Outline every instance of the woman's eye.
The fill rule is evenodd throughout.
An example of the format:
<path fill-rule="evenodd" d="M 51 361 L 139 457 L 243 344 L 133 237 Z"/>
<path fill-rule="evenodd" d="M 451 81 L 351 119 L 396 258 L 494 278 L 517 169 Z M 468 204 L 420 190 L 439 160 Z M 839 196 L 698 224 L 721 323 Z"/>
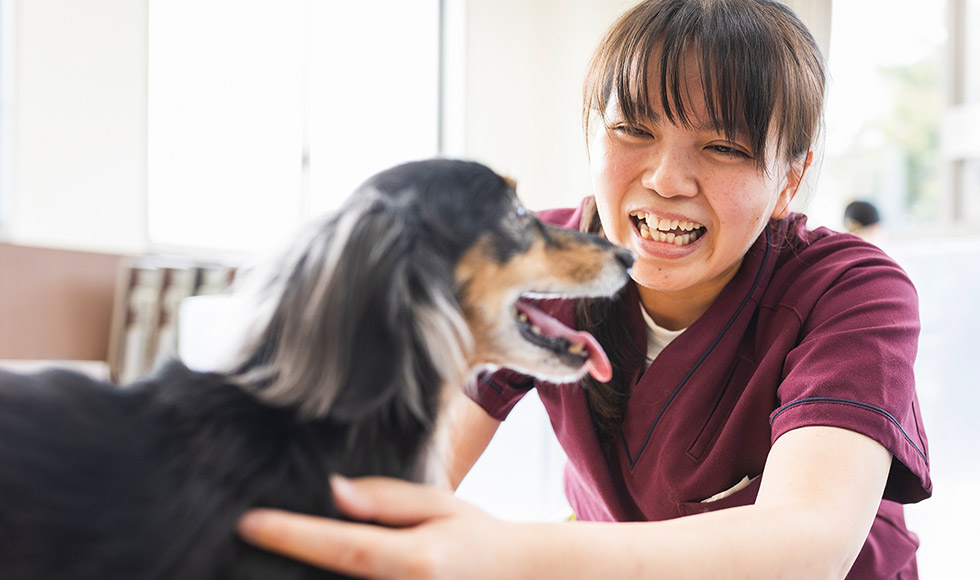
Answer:
<path fill-rule="evenodd" d="M 713 145 L 708 148 L 716 152 L 726 156 L 738 158 L 747 158 L 751 156 L 734 146 L 726 145 Z"/>
<path fill-rule="evenodd" d="M 648 132 L 640 128 L 630 125 L 620 124 L 612 127 L 612 130 L 617 133 L 632 137 L 645 137 L 650 135 Z"/>

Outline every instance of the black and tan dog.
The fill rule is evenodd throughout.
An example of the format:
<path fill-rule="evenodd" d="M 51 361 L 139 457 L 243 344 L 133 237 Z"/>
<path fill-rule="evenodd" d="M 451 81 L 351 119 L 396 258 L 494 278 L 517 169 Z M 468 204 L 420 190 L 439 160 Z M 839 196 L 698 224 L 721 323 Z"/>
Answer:
<path fill-rule="evenodd" d="M 268 506 L 334 516 L 327 476 L 375 474 L 424 481 L 437 472 L 432 445 L 447 388 L 466 383 L 477 369 L 505 366 L 557 382 L 610 373 L 608 360 L 591 335 L 569 329 L 520 298 L 524 295 L 602 296 L 614 294 L 626 281 L 632 256 L 600 239 L 545 226 L 522 207 L 510 183 L 479 163 L 434 159 L 402 165 L 376 175 L 351 195 L 343 208 L 320 223 L 272 269 L 253 272 L 240 292 L 250 300 L 250 328 L 235 359 L 222 372 L 197 373 L 174 361 L 146 380 L 121 388 L 55 369 L 30 376 L 0 373 L 0 577 L 6 580 L 153 580 L 326 578 L 333 576 L 246 546 L 235 537 L 235 521 L 250 506 Z"/>

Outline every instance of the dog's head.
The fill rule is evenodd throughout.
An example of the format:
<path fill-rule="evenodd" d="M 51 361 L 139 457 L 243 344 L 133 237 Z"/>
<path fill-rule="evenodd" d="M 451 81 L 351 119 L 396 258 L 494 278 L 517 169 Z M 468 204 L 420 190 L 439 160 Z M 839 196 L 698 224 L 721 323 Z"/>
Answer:
<path fill-rule="evenodd" d="M 377 174 L 355 191 L 340 210 L 317 225 L 264 285 L 270 306 L 238 371 L 275 403 L 300 405 L 306 415 L 355 418 L 378 408 L 394 396 L 405 397 L 414 413 L 421 413 L 443 384 L 461 384 L 471 372 L 486 367 L 507 367 L 555 382 L 574 380 L 590 371 L 602 381 L 612 373 L 606 355 L 590 334 L 570 329 L 521 297 L 611 296 L 625 284 L 633 256 L 602 239 L 544 225 L 521 205 L 510 182 L 479 163 L 441 159 L 404 164 Z"/>

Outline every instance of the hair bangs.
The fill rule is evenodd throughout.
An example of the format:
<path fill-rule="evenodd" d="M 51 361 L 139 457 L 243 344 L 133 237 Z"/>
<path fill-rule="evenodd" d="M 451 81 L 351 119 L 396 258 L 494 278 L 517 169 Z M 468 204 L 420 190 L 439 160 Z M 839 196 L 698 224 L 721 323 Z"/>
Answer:
<path fill-rule="evenodd" d="M 729 0 L 663 0 L 642 3 L 622 16 L 600 44 L 590 66 L 585 85 L 583 117 L 587 140 L 595 114 L 605 123 L 612 106 L 628 124 L 637 124 L 660 109 L 668 122 L 688 127 L 706 127 L 716 131 L 731 140 L 745 142 L 761 170 L 766 165 L 770 134 L 774 134 L 776 148 L 792 159 L 806 153 L 815 139 L 821 116 L 824 81 L 822 57 L 811 35 L 788 9 L 774 1 L 736 2 Z M 692 73 L 699 78 L 707 118 L 699 118 L 689 82 Z"/>
<path fill-rule="evenodd" d="M 611 108 L 614 104 L 627 122 L 634 123 L 651 114 L 653 110 L 649 102 L 648 76 L 649 61 L 648 56 L 653 50 L 654 35 L 647 34 L 647 27 L 653 23 L 649 19 L 630 25 L 624 15 L 618 26 L 614 27 L 594 55 L 586 77 L 584 92 L 583 122 L 587 140 L 593 115 L 597 115 L 604 125 Z"/>
<path fill-rule="evenodd" d="M 722 11 L 705 10 L 697 32 L 693 58 L 697 59 L 702 90 L 710 127 L 734 141 L 745 140 L 760 169 L 766 165 L 771 122 L 785 109 L 780 101 L 783 67 L 777 51 L 773 50 L 774 40 L 756 18 L 749 14 L 741 18 L 731 18 Z M 782 135 L 777 134 L 776 147 L 781 147 Z"/>

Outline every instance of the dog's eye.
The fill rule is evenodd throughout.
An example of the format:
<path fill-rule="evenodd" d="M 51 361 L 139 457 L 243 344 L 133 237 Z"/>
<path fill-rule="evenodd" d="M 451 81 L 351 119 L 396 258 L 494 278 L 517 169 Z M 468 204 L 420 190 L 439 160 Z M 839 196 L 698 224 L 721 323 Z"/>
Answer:
<path fill-rule="evenodd" d="M 515 200 L 510 211 L 506 215 L 504 219 L 505 229 L 506 233 L 504 234 L 518 249 L 525 250 L 532 241 L 536 232 L 540 226 L 535 218 L 533 213 L 530 212 L 519 202 Z M 538 227 L 534 226 L 538 223 Z"/>
<path fill-rule="evenodd" d="M 515 204 L 511 214 L 511 217 L 514 221 L 521 222 L 525 221 L 528 217 L 528 213 L 525 207 L 519 203 Z"/>
<path fill-rule="evenodd" d="M 521 229 L 527 228 L 530 220 L 531 220 L 531 214 L 521 205 L 516 205 L 510 213 L 508 221 L 515 227 Z"/>

